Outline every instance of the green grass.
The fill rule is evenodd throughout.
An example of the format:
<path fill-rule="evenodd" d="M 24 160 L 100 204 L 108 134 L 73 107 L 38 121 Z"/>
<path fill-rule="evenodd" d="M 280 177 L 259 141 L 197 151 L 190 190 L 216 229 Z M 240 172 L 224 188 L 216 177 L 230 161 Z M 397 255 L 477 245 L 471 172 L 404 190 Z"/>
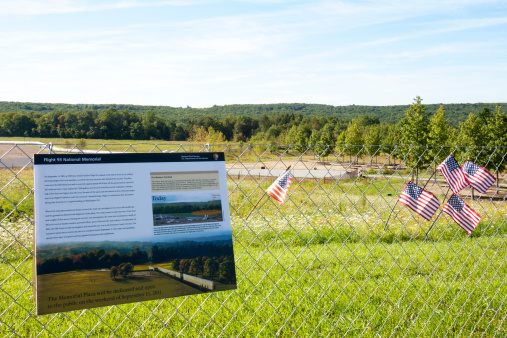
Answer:
<path fill-rule="evenodd" d="M 16 298 L 1 297 L 0 308 L 5 309 L 1 319 L 2 337 L 13 330 L 21 336 L 34 336 L 45 328 L 57 336 L 64 334 L 82 336 L 81 330 L 94 336 L 109 335 L 118 327 L 116 334 L 121 336 L 145 333 L 151 337 L 161 330 L 164 334 L 181 332 L 188 336 L 195 336 L 198 332 L 208 336 L 217 336 L 223 328 L 227 335 L 309 336 L 313 334 L 336 336 L 346 335 L 385 336 L 393 335 L 450 336 L 505 336 L 506 327 L 503 322 L 507 314 L 505 281 L 507 248 L 504 235 L 451 240 L 395 242 L 388 244 L 381 241 L 368 243 L 341 242 L 305 245 L 293 243 L 289 246 L 249 246 L 248 242 L 235 242 L 235 250 L 238 278 L 238 290 L 219 293 L 151 301 L 95 309 L 91 311 L 73 311 L 62 314 L 33 317 L 34 304 L 29 286 L 31 262 L 19 256 L 3 261 L 1 270 L 2 290 Z M 165 329 L 159 320 L 167 321 Z M 123 321 L 128 312 L 131 319 Z M 184 319 L 194 316 L 189 322 Z"/>
<path fill-rule="evenodd" d="M 18 214 L 10 213 L 0 228 L 0 336 L 58 336 L 79 337 L 88 334 L 92 337 L 111 336 L 166 336 L 171 335 L 216 337 L 223 332 L 230 336 L 371 336 L 506 336 L 507 290 L 505 283 L 507 248 L 506 203 L 486 200 L 467 200 L 468 204 L 484 217 L 470 237 L 446 215 L 442 215 L 428 233 L 431 225 L 404 206 L 397 205 L 386 228 L 386 222 L 396 201 L 398 192 L 404 183 L 402 179 L 376 179 L 370 183 L 353 181 L 328 182 L 312 180 L 294 180 L 289 191 L 290 196 L 281 208 L 270 198 L 264 196 L 252 215 L 246 217 L 272 181 L 247 179 L 232 177 L 228 182 L 238 284 L 238 290 L 128 304 L 35 317 L 35 306 L 30 287 L 32 263 L 31 254 L 32 227 L 30 221 L 33 205 L 31 195 L 23 198 L 32 186 L 31 170 L 24 170 L 19 177 L 28 187 L 14 180 L 5 196 L 19 202 Z M 1 179 L 13 179 L 11 174 Z"/>
<path fill-rule="evenodd" d="M 9 170 L 0 170 L 0 187 L 1 191 L 0 202 L 0 220 L 6 217 L 13 219 L 17 219 L 24 216 L 31 217 L 33 214 L 33 196 L 32 192 L 33 184 L 33 169 L 29 168 L 21 171 L 19 169 Z"/>
<path fill-rule="evenodd" d="M 108 271 L 73 271 L 68 272 L 41 275 L 37 277 L 39 304 L 39 313 L 45 314 L 78 309 L 85 307 L 89 304 L 93 306 L 126 303 L 131 299 L 138 301 L 201 293 L 196 289 L 167 276 L 159 275 L 144 277 L 132 277 L 122 280 L 112 280 Z M 61 296 L 76 296 L 69 300 L 57 300 Z M 132 289 L 132 291 L 119 292 L 122 289 Z M 104 297 L 117 299 L 103 301 Z"/>

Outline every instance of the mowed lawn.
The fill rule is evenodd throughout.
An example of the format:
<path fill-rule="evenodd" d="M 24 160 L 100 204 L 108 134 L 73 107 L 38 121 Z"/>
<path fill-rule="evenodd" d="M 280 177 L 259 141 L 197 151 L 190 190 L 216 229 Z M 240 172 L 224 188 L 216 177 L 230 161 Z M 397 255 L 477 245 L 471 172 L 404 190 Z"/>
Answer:
<path fill-rule="evenodd" d="M 142 276 L 135 275 L 125 279 L 111 279 L 108 271 L 74 271 L 70 272 L 49 274 L 38 276 L 37 281 L 39 304 L 39 313 L 51 313 L 59 311 L 64 311 L 122 303 L 180 296 L 201 293 L 197 289 L 187 285 L 173 278 L 154 272 L 148 275 Z"/>
<path fill-rule="evenodd" d="M 505 285 L 507 246 L 503 235 L 439 241 L 366 242 L 362 243 L 339 242 L 305 245 L 252 245 L 246 248 L 245 243 L 235 242 L 236 268 L 239 283 L 237 290 L 142 302 L 53 315 L 34 317 L 34 303 L 28 281 L 20 276 L 30 276 L 31 261 L 13 260 L 3 262 L 1 272 L 2 290 L 15 298 L 1 297 L 1 331 L 9 335 L 13 327 L 20 336 L 35 336 L 45 328 L 54 335 L 82 336 L 86 333 L 92 336 L 113 335 L 168 335 L 172 334 L 218 336 L 222 331 L 231 336 L 321 336 L 402 336 L 406 334 L 410 336 L 506 336 L 507 290 Z M 67 287 L 80 292 L 79 279 L 70 280 Z M 98 285 L 111 283 L 120 285 L 101 275 Z M 13 266 L 17 267 L 19 273 L 13 273 Z"/>
<path fill-rule="evenodd" d="M 401 188 L 406 182 L 400 178 L 385 178 L 361 183 L 350 181 L 331 183 L 308 181 L 292 183 L 288 198 L 282 208 L 266 196 L 249 218 L 244 220 L 271 182 L 265 181 L 259 183 L 250 179 L 228 180 L 238 288 L 234 290 L 155 300 L 40 316 L 35 316 L 35 303 L 32 295 L 31 224 L 19 222 L 3 224 L 0 234 L 0 336 L 42 337 L 59 336 L 73 337 L 134 336 L 231 336 L 248 337 L 339 336 L 394 337 L 403 336 L 506 337 L 507 303 L 506 268 L 507 250 L 507 206 L 504 201 L 466 200 L 483 218 L 470 237 L 446 215 L 442 215 L 433 227 L 406 207 L 398 205 L 386 229 L 386 223 Z M 29 176 L 19 176 L 28 187 L 15 180 L 4 193 L 21 206 L 19 210 L 30 215 L 33 205 L 28 189 L 32 187 Z M 69 279 L 69 288 L 73 292 L 89 282 Z M 108 273 L 104 272 L 99 283 L 113 283 L 118 289 L 122 283 L 111 281 Z M 31 174 L 30 170 L 24 170 L 21 175 Z"/>

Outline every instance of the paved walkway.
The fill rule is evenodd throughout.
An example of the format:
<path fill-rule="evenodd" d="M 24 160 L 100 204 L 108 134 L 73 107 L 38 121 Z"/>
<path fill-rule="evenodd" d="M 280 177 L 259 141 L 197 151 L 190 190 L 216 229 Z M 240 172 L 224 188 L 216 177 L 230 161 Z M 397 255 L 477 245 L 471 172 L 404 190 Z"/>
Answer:
<path fill-rule="evenodd" d="M 319 179 L 328 178 L 338 180 L 343 179 L 347 179 L 352 176 L 344 170 L 329 170 L 317 169 L 318 170 L 307 169 L 306 170 L 300 169 L 290 170 L 290 171 L 294 177 L 301 178 L 311 178 Z M 286 170 L 282 169 L 231 169 L 233 168 L 227 170 L 227 174 L 232 177 L 237 176 L 269 177 L 277 177 L 281 175 Z"/>

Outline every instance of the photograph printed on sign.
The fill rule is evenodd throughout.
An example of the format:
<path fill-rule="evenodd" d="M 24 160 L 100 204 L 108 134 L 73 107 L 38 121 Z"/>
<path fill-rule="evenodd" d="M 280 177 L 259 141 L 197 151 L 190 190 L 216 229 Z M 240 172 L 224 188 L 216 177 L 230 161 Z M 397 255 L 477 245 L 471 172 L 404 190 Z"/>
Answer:
<path fill-rule="evenodd" d="M 35 291 L 38 315 L 109 305 L 236 289 L 234 257 L 224 161 L 216 161 L 213 156 L 186 154 L 190 163 L 173 155 L 165 162 L 133 162 L 125 165 L 132 158 L 123 154 L 102 156 L 99 163 L 93 163 L 74 156 L 39 158 L 35 165 L 36 242 L 35 249 Z M 201 171 L 193 171 L 198 160 Z"/>

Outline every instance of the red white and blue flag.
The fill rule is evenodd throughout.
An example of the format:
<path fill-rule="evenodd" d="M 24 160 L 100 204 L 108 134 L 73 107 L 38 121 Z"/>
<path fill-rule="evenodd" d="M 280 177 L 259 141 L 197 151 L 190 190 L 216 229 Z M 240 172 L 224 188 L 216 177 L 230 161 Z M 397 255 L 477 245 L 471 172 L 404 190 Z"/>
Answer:
<path fill-rule="evenodd" d="M 468 186 L 469 183 L 465 175 L 459 165 L 451 153 L 437 168 L 437 170 L 440 170 L 454 193 L 456 194 L 464 188 Z"/>
<path fill-rule="evenodd" d="M 487 170 L 479 166 L 471 161 L 467 160 L 462 166 L 462 170 L 464 173 L 471 186 L 481 193 L 485 193 L 494 183 L 496 180 L 494 176 L 490 174 Z"/>
<path fill-rule="evenodd" d="M 481 218 L 481 216 L 471 208 L 460 198 L 457 195 L 453 194 L 445 205 L 443 206 L 442 211 L 450 215 L 457 224 L 461 227 L 469 234 L 473 231 L 479 222 Z"/>
<path fill-rule="evenodd" d="M 431 219 L 440 205 L 438 199 L 431 193 L 418 186 L 410 181 L 407 184 L 404 190 L 400 195 L 398 201 L 403 204 L 407 205 L 409 207 L 414 211 L 419 214 L 427 220 Z"/>
<path fill-rule="evenodd" d="M 273 183 L 266 191 L 266 193 L 273 197 L 277 201 L 278 201 L 281 207 L 285 199 L 292 180 L 293 176 L 287 171 L 277 178 Z"/>

